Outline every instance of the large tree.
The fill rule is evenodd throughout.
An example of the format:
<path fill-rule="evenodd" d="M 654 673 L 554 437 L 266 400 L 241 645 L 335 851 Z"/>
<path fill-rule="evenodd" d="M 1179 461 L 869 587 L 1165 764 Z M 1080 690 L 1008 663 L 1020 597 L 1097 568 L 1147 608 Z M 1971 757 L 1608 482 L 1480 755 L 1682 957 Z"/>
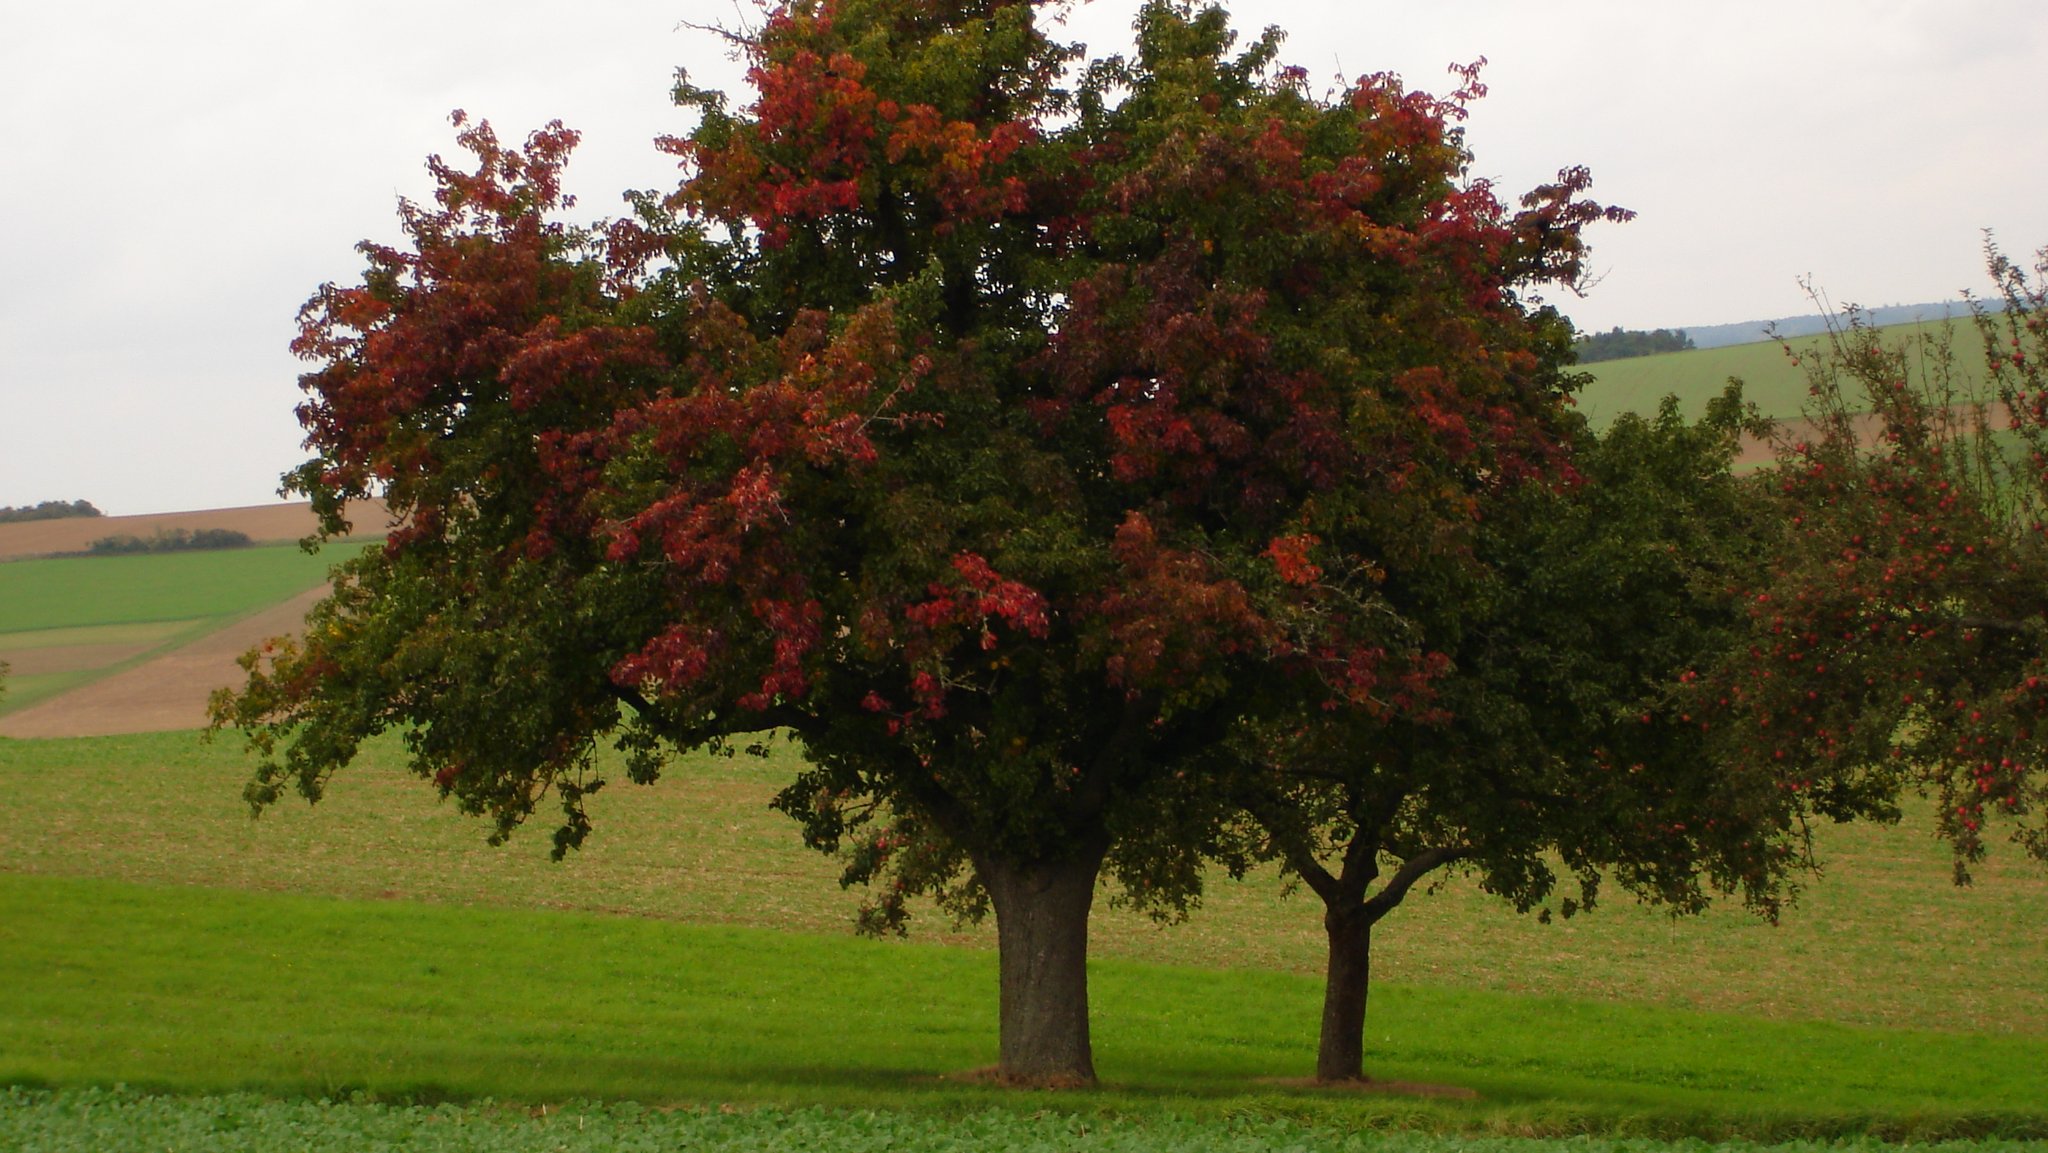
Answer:
<path fill-rule="evenodd" d="M 1807 365 L 1812 390 L 1807 437 L 1788 443 L 1766 478 L 1791 529 L 1784 548 L 1745 585 L 1749 628 L 1738 649 L 1694 690 L 1696 710 L 1721 716 L 1717 756 L 1734 765 L 1777 766 L 1791 789 L 1830 809 L 1851 791 L 1920 792 L 1935 799 L 1937 831 L 1955 848 L 1955 878 L 1963 883 L 1998 828 L 2036 860 L 2048 855 L 2048 559 L 2048 342 L 2047 251 L 2028 270 L 1986 244 L 1997 299 L 1975 311 L 1976 340 L 1961 348 L 1940 328 L 1898 341 L 1876 330 L 1851 309 Z"/>
<path fill-rule="evenodd" d="M 1227 808 L 1205 759 L 1275 678 L 1312 691 L 1319 709 L 1392 721 L 1424 709 L 1446 661 L 1383 586 L 1443 586 L 1469 565 L 1483 497 L 1561 478 L 1570 330 L 1528 292 L 1578 276 L 1582 226 L 1604 216 L 1573 169 L 1511 210 L 1468 174 L 1458 121 L 1477 81 L 1440 100 L 1372 75 L 1325 99 L 1276 61 L 1276 31 L 1238 52 L 1221 10 L 1156 0 L 1140 14 L 1135 54 L 1087 61 L 1047 37 L 1039 4 L 1000 0 L 818 0 L 777 4 L 738 42 L 755 96 L 742 109 L 684 83 L 677 97 L 699 120 L 665 145 L 686 173 L 674 195 L 639 197 L 636 219 L 580 230 L 560 223 L 559 174 L 575 135 L 555 125 L 511 150 L 483 126 L 463 127 L 474 169 L 435 162 L 437 202 L 403 207 L 408 248 L 369 245 L 363 283 L 322 289 L 301 315 L 310 461 L 288 479 L 339 533 L 345 500 L 377 493 L 403 521 L 384 549 L 344 564 L 300 643 L 276 645 L 215 715 L 246 728 L 265 758 L 249 793 L 259 807 L 293 787 L 312 798 L 372 733 L 402 730 L 416 771 L 507 833 L 553 792 L 563 809 L 558 849 L 582 841 L 600 741 L 620 744 L 633 779 L 652 779 L 667 753 L 772 730 L 794 735 L 809 766 L 779 799 L 818 847 L 852 850 L 852 871 L 994 908 L 1000 946 L 1000 1071 L 1040 1083 L 1091 1081 L 1085 978 L 1086 921 L 1105 862 L 1142 901 L 1186 897 Z"/>

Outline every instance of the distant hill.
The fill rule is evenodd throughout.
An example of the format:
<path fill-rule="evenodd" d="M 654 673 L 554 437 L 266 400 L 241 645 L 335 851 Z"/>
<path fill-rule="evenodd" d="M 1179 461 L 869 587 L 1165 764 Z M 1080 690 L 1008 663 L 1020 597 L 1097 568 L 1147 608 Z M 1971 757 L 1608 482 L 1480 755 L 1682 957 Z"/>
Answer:
<path fill-rule="evenodd" d="M 0 524 L 0 562 L 30 557 L 42 557 L 90 551 L 94 541 L 117 534 L 148 539 L 181 531 L 190 534 L 215 530 L 239 532 L 255 542 L 295 541 L 316 532 L 318 522 L 307 502 L 238 508 L 114 517 L 79 517 Z M 361 502 L 349 506 L 355 534 L 367 538 L 383 536 L 389 527 L 389 515 L 380 502 Z"/>
<path fill-rule="evenodd" d="M 1652 413 L 1665 395 L 1677 396 L 1686 415 L 1696 419 L 1732 376 L 1745 382 L 1745 399 L 1795 433 L 1803 426 L 1802 411 L 1809 394 L 1806 368 L 1828 353 L 1826 336 L 1786 334 L 1792 357 L 1774 343 L 1760 341 L 1599 362 L 1581 368 L 1590 379 L 1576 397 L 1577 406 L 1598 427 L 1605 427 L 1623 412 Z M 1958 383 L 1965 388 L 1982 387 L 1985 370 L 1978 334 L 1962 312 L 1944 321 L 1888 325 L 1882 336 L 1896 346 L 1922 340 L 1951 343 Z M 1747 441 L 1739 463 L 1757 463 L 1769 457 L 1768 447 Z"/>
<path fill-rule="evenodd" d="M 1804 315 L 1717 325 L 1687 326 L 1680 330 L 1692 340 L 1696 348 L 1705 349 L 1759 342 L 1767 339 L 1766 330 L 1774 325 L 1781 336 L 1790 338 L 1824 333 L 1830 320 L 1817 312 Z M 1965 317 L 1970 313 L 1969 306 L 1961 301 L 1879 306 L 1864 311 L 1869 322 L 1879 327 Z"/>
<path fill-rule="evenodd" d="M 1622 412 L 1651 413 L 1666 394 L 1678 396 L 1687 415 L 1698 416 L 1732 376 L 1745 381 L 1745 396 L 1767 415 L 1779 419 L 1798 418 L 1808 395 L 1805 371 L 1773 343 L 1756 342 L 1608 361 L 1581 367 L 1591 380 L 1576 398 L 1580 408 L 1597 426 L 1604 426 Z M 1917 325 L 1909 323 L 1887 327 L 1883 336 L 1894 345 L 1921 337 L 1948 339 L 1955 349 L 1955 367 L 1961 381 L 1981 386 L 1984 366 L 1976 331 L 1961 315 L 1946 322 Z M 1787 342 L 1800 360 L 1826 355 L 1826 337 L 1817 334 L 1787 335 Z"/>

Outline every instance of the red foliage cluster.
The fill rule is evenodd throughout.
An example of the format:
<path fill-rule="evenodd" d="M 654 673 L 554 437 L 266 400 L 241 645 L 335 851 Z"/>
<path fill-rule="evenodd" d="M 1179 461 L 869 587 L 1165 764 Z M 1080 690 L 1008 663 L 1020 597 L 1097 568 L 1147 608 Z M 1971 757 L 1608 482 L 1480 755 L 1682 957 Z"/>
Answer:
<path fill-rule="evenodd" d="M 661 138 L 657 144 L 689 166 L 694 176 L 675 202 L 712 218 L 760 228 L 764 244 L 779 248 L 798 224 L 873 210 L 883 194 L 926 197 L 938 212 L 931 225 L 942 236 L 964 221 L 986 220 L 1027 207 L 1023 178 L 1006 170 L 1009 161 L 1036 132 L 1030 122 L 1008 121 L 988 127 L 950 116 L 931 103 L 883 97 L 868 85 L 868 64 L 844 48 L 834 49 L 837 4 L 777 7 L 745 48 L 749 61 L 747 80 L 758 96 L 744 118 L 723 132 Z"/>

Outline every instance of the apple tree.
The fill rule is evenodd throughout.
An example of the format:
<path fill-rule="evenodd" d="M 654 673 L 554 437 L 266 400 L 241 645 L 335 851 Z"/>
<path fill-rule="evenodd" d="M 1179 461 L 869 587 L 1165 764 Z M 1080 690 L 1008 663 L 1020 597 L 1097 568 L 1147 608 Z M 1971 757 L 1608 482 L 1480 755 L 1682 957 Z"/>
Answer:
<path fill-rule="evenodd" d="M 1697 711 L 1722 715 L 1718 755 L 1733 764 L 1780 766 L 1789 789 L 1829 809 L 1854 787 L 1921 793 L 1934 799 L 1937 830 L 1954 848 L 1956 880 L 1965 883 L 1995 830 L 2003 830 L 2027 856 L 2048 857 L 2048 542 L 2048 313 L 2043 288 L 2048 251 L 2027 268 L 1986 244 L 1997 299 L 1974 310 L 1977 348 L 1959 350 L 1941 327 L 1899 340 L 1868 326 L 1852 308 L 1810 364 L 1809 436 L 1788 443 L 1766 478 L 1791 530 L 1784 548 L 1744 586 L 1748 623 L 1739 648 L 1695 689 Z M 1971 371 L 1962 357 L 1982 356 L 1982 370 Z"/>

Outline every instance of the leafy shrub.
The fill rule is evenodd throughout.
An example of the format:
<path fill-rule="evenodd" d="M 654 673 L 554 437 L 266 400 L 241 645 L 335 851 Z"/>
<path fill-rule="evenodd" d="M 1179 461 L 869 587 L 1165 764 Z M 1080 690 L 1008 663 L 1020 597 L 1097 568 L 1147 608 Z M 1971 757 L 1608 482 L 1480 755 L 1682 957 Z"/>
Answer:
<path fill-rule="evenodd" d="M 160 531 L 146 538 L 128 534 L 118 534 L 93 540 L 88 547 L 89 555 L 124 555 L 238 548 L 251 546 L 254 542 L 246 533 L 227 529 L 210 529 L 190 530 L 175 528 Z"/>

